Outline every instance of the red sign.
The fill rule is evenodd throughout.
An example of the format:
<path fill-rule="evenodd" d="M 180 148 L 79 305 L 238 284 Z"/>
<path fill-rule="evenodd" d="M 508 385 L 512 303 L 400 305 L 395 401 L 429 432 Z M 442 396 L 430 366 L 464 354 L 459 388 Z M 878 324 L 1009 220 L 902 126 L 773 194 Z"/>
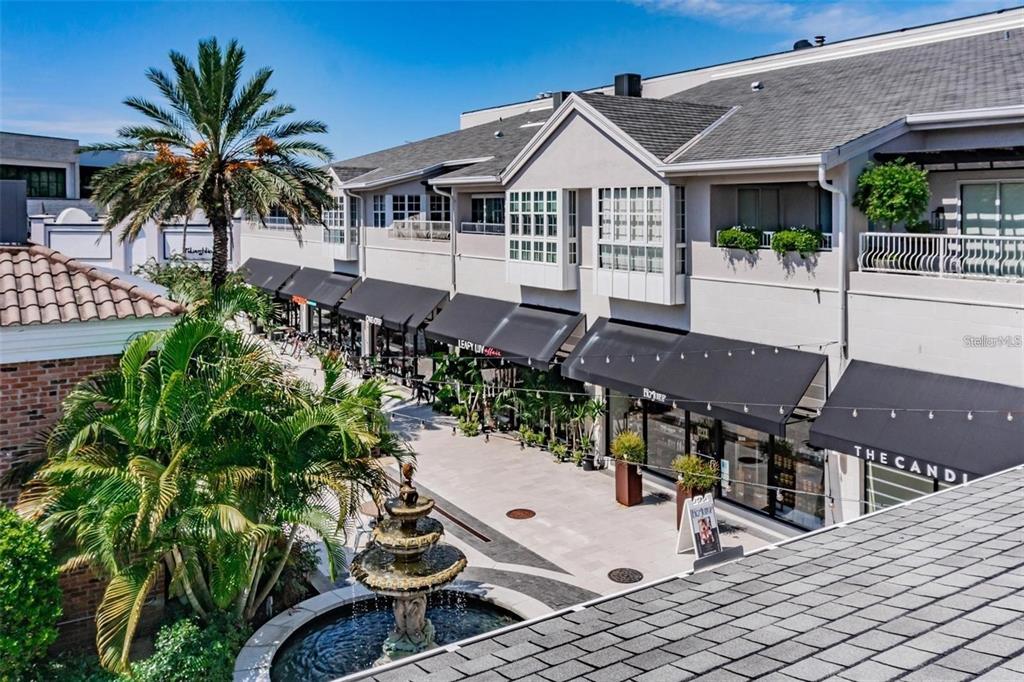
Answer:
<path fill-rule="evenodd" d="M 304 297 L 296 295 L 291 296 L 291 301 L 299 305 L 305 305 L 308 303 L 308 299 Z"/>

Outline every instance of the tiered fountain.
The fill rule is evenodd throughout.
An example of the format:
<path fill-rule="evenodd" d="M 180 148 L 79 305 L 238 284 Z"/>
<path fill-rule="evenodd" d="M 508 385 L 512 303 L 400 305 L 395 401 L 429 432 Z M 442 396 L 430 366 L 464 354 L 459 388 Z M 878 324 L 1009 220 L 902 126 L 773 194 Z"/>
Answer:
<path fill-rule="evenodd" d="M 402 468 L 403 481 L 398 496 L 390 499 L 384 504 L 388 517 L 376 524 L 371 545 L 354 557 L 350 569 L 354 578 L 374 593 L 392 597 L 395 625 L 383 645 L 383 654 L 376 664 L 380 665 L 436 646 L 434 627 L 426 616 L 428 595 L 452 582 L 466 566 L 466 558 L 458 548 L 440 542 L 444 532 L 442 524 L 429 516 L 435 500 L 420 496 L 412 482 L 413 466 L 405 463 Z"/>

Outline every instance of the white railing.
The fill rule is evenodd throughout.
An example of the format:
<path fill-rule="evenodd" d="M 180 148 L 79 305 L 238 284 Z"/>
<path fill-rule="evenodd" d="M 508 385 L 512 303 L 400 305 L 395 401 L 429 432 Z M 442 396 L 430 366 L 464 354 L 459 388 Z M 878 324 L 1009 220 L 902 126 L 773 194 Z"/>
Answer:
<path fill-rule="evenodd" d="M 323 242 L 334 244 L 358 243 L 358 230 L 354 228 L 324 228 L 323 237 Z"/>
<path fill-rule="evenodd" d="M 821 233 L 819 250 L 830 250 L 832 247 L 832 233 Z M 761 234 L 760 248 L 770 248 L 772 238 L 776 231 L 762 231 Z"/>
<path fill-rule="evenodd" d="M 469 222 L 462 222 L 460 230 L 462 233 L 471 234 L 504 235 L 505 231 L 505 223 Z"/>
<path fill-rule="evenodd" d="M 392 237 L 398 239 L 437 241 L 447 241 L 451 239 L 451 222 L 444 221 L 398 220 L 393 222 L 390 232 Z"/>
<path fill-rule="evenodd" d="M 861 233 L 860 238 L 859 269 L 863 271 L 897 273 L 942 277 L 1012 280 L 1024 281 L 1024 236 L 959 235 L 890 233 Z"/>

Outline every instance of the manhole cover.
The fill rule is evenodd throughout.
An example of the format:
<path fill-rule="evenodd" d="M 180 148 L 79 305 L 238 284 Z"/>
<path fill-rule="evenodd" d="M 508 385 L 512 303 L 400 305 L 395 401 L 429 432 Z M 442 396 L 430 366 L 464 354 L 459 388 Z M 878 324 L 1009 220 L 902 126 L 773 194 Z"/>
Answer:
<path fill-rule="evenodd" d="M 517 520 L 523 520 L 533 518 L 536 514 L 533 510 L 522 508 L 515 509 L 512 509 L 505 514 L 509 518 Z"/>
<path fill-rule="evenodd" d="M 614 582 L 619 583 L 635 583 L 640 581 L 643 579 L 643 575 L 639 570 L 628 568 L 617 568 L 612 570 L 608 574 L 608 578 Z"/>

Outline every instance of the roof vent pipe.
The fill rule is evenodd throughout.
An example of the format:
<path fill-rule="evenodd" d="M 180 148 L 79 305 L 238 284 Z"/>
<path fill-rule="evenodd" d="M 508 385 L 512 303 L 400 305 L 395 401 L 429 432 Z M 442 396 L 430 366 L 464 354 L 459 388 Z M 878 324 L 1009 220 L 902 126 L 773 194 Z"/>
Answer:
<path fill-rule="evenodd" d="M 617 96 L 638 97 L 642 97 L 642 88 L 641 75 L 634 73 L 623 73 L 615 76 L 614 81 L 614 94 Z"/>
<path fill-rule="evenodd" d="M 750 86 L 751 90 L 755 92 L 764 89 L 764 85 L 763 81 L 753 81 Z"/>
<path fill-rule="evenodd" d="M 820 46 L 824 45 L 826 40 L 826 36 L 822 35 L 818 35 L 814 37 L 814 39 L 815 45 L 820 47 Z"/>

